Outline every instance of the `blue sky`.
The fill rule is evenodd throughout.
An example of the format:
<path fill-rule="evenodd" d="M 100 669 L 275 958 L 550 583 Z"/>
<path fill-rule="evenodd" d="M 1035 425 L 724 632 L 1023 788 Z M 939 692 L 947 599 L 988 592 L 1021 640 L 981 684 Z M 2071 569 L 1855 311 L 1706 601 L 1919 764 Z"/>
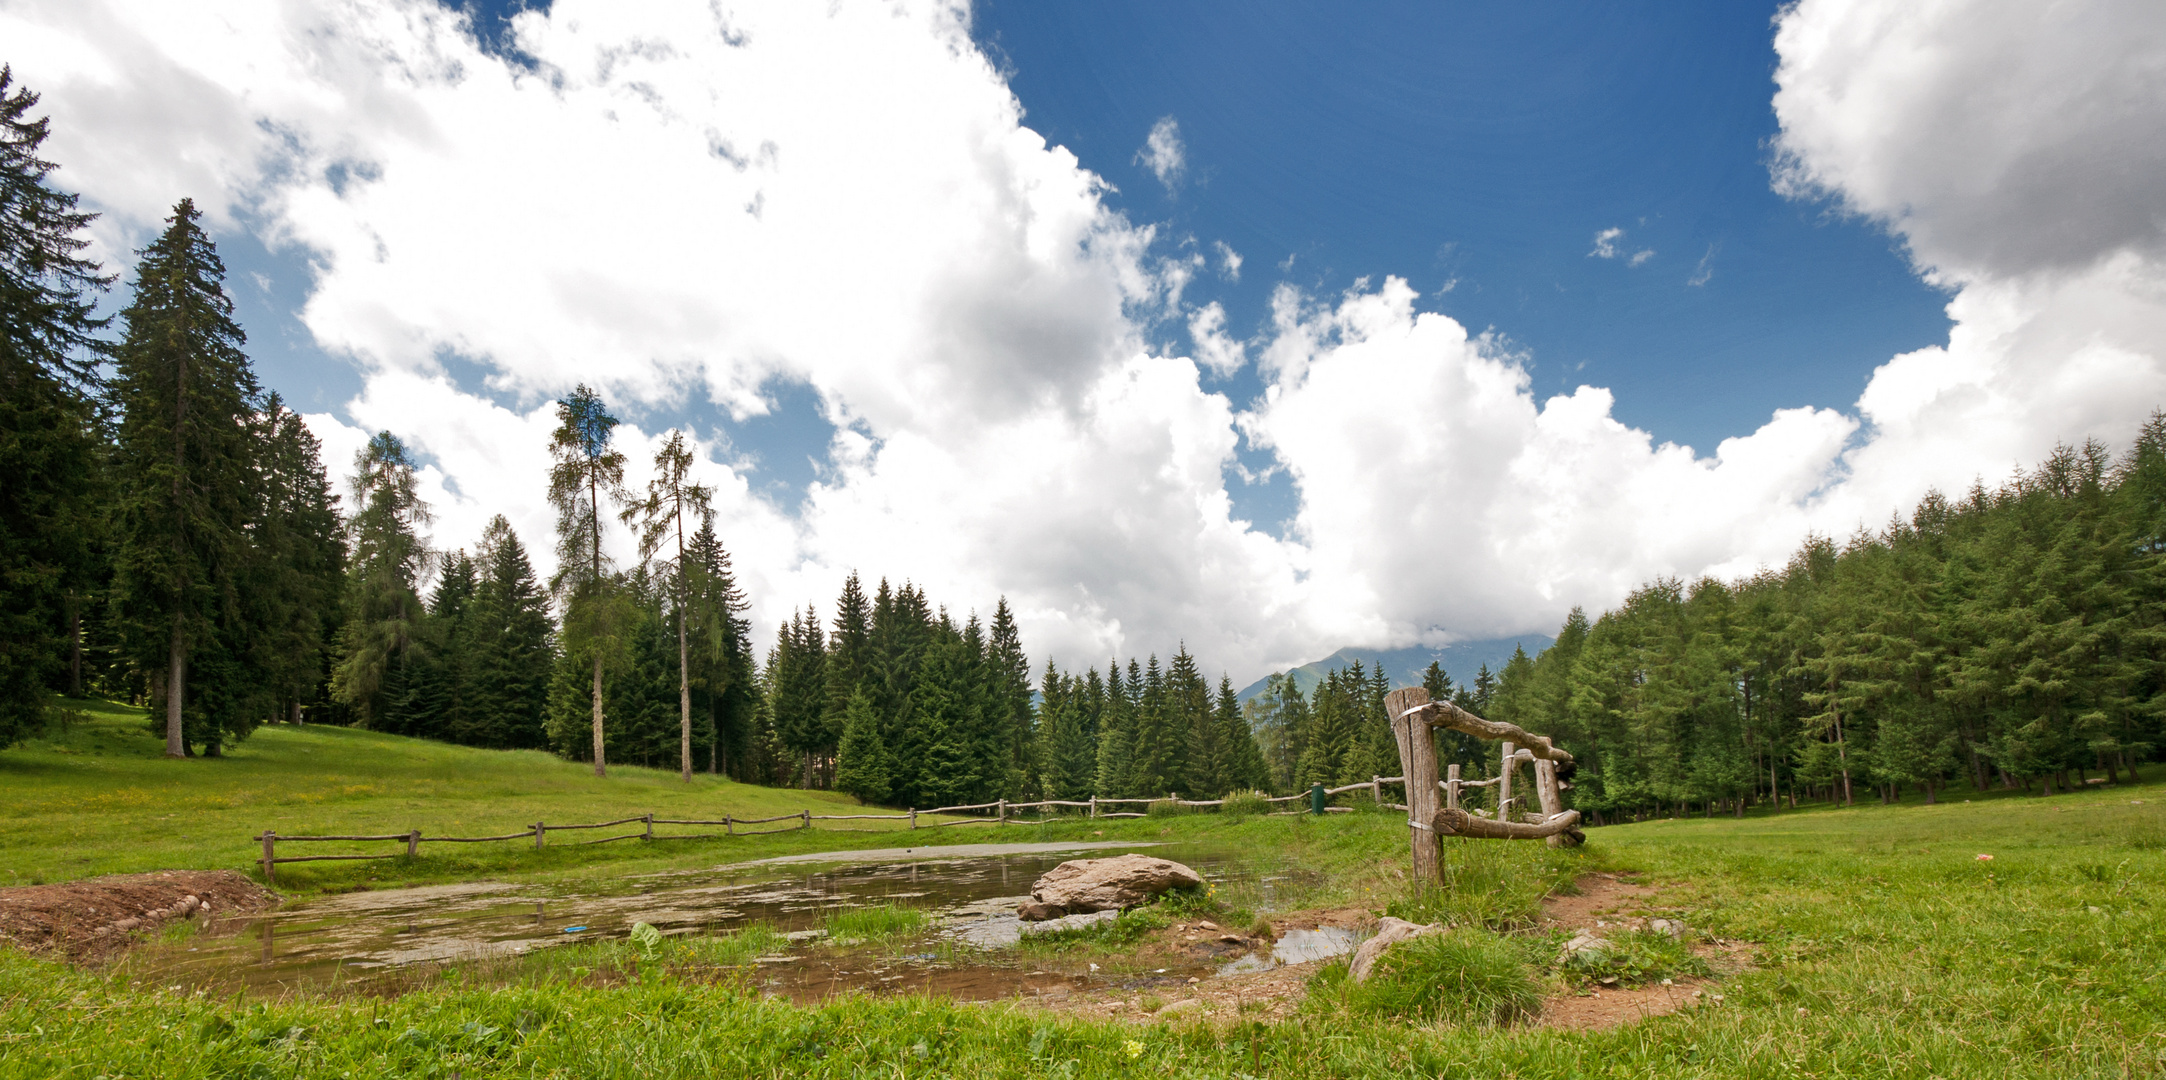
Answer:
<path fill-rule="evenodd" d="M 502 513 L 548 568 L 555 524 L 545 487 L 552 399 L 587 381 L 617 407 L 635 486 L 668 428 L 688 429 L 761 630 L 835 594 L 847 573 L 912 580 L 959 613 L 1010 601 L 1033 653 L 1071 665 L 1187 647 L 1240 682 L 1349 647 L 1396 650 L 1552 631 L 1573 605 L 1602 610 L 1653 578 L 1739 577 L 1782 563 L 1804 538 L 1879 527 L 1930 491 L 1998 483 L 2066 441 L 2125 443 L 2166 396 L 2166 11 L 2156 0 L 1799 0 L 1795 4 L 1263 5 L 907 0 L 567 0 L 458 13 L 433 0 L 308 0 L 245 7 L 184 0 L 11 0 L 0 19 L 17 77 L 46 96 L 60 178 L 101 214 L 96 248 L 119 269 L 183 194 L 209 213 L 263 380 L 305 412 L 337 473 L 372 432 L 391 430 L 422 457 L 438 547 L 466 545 Z"/>

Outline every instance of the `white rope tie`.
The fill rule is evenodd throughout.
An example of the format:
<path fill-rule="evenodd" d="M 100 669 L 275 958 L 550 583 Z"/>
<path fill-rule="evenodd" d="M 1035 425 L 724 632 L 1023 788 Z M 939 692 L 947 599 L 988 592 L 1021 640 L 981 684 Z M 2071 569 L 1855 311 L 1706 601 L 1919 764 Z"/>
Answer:
<path fill-rule="evenodd" d="M 1431 825 L 1417 821 L 1409 817 L 1407 824 L 1411 827 L 1431 831 L 1435 831 Z"/>

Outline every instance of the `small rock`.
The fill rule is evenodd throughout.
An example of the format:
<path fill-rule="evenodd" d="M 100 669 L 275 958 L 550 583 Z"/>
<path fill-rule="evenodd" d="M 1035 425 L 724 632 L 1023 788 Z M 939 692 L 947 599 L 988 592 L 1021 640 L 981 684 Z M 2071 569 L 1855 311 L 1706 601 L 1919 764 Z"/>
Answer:
<path fill-rule="evenodd" d="M 1197 924 L 1198 928 L 1206 931 L 1215 932 L 1220 929 L 1216 924 L 1210 921 L 1202 921 Z"/>
<path fill-rule="evenodd" d="M 1223 934 L 1218 938 L 1219 942 L 1238 945 L 1244 943 L 1244 939 L 1237 935 L 1231 934 Z"/>
<path fill-rule="evenodd" d="M 1686 931 L 1685 925 L 1682 921 L 1658 918 L 1651 921 L 1649 926 L 1652 931 L 1665 934 L 1674 938 L 1682 938 Z"/>
<path fill-rule="evenodd" d="M 1157 1016 L 1166 1017 L 1202 1010 L 1203 1004 L 1199 999 L 1189 998 L 1167 1004 L 1157 1010 Z"/>
<path fill-rule="evenodd" d="M 1560 955 L 1560 962 L 1578 954 L 1585 953 L 1590 955 L 1606 951 L 1612 947 L 1610 942 L 1583 929 L 1579 934 L 1566 943 Z"/>
<path fill-rule="evenodd" d="M 1040 922 L 1026 922 L 1018 928 L 1023 937 L 1085 928 L 1094 925 L 1113 922 L 1120 915 L 1116 909 L 1060 917 Z"/>
<path fill-rule="evenodd" d="M 1387 916 L 1381 920 L 1378 933 L 1360 944 L 1351 963 L 1350 972 L 1356 982 L 1365 982 L 1370 976 L 1377 961 L 1394 945 L 1420 937 L 1442 932 L 1442 928 L 1435 924 L 1417 924 Z"/>

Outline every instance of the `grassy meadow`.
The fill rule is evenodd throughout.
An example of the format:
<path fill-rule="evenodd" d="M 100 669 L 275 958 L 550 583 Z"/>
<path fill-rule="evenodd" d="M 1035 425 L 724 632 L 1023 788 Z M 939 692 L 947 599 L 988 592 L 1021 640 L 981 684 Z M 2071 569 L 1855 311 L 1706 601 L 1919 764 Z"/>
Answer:
<path fill-rule="evenodd" d="M 68 701 L 74 721 L 0 755 L 0 886 L 165 869 L 253 869 L 261 847 L 251 839 L 269 828 L 286 835 L 380 835 L 418 828 L 426 835 L 502 835 L 540 822 L 569 824 L 604 821 L 651 812 L 666 818 L 766 817 L 809 809 L 816 813 L 869 813 L 845 795 L 752 786 L 700 774 L 687 786 L 676 771 L 611 764 L 607 778 L 595 779 L 590 767 L 538 751 L 491 751 L 338 727 L 264 727 L 222 758 L 173 761 L 163 758 L 163 736 L 148 729 L 142 710 L 104 702 Z M 866 842 L 891 843 L 894 837 L 777 836 L 645 846 L 621 843 L 581 849 L 579 841 L 625 831 L 551 833 L 548 849 L 537 853 L 529 842 L 424 846 L 422 859 L 280 866 L 281 892 L 336 890 L 360 884 L 461 879 L 479 874 L 566 872 L 601 863 L 616 867 L 676 859 L 679 847 L 711 862 L 718 846 L 741 859 Z M 382 853 L 396 848 L 381 843 L 288 845 L 279 854 Z M 897 831 L 900 821 L 817 822 L 815 830 Z M 982 829 L 942 829 L 942 840 Z"/>
<path fill-rule="evenodd" d="M 1437 994 L 1353 996 L 1327 967 L 1299 1018 L 1272 1025 L 1236 1018 L 1140 1023 L 1072 1019 L 1005 1004 L 961 1004 L 920 996 L 854 996 L 809 1009 L 769 998 L 737 972 L 760 944 L 668 943 L 650 955 L 619 941 L 551 951 L 549 961 L 509 970 L 450 967 L 394 997 L 302 992 L 272 998 L 220 995 L 135 981 L 126 964 L 92 971 L 0 950 L 0 1077 L 1048 1077 L 2166 1077 L 2166 787 L 2141 783 L 2042 798 L 2013 796 L 1665 821 L 1594 829 L 1580 851 L 1492 841 L 1446 841 L 1451 886 L 1416 898 L 1405 888 L 1404 824 L 1388 812 L 1285 819 L 1196 815 L 1025 828 L 941 829 L 940 840 L 1031 839 L 1103 832 L 1109 838 L 1210 840 L 1272 852 L 1327 879 L 1310 900 L 1449 920 L 1460 928 L 1407 967 L 1472 1007 L 1427 1008 Z M 696 805 L 739 812 L 804 805 L 819 796 L 703 781 L 687 793 L 668 773 L 593 778 L 535 755 L 495 755 L 502 769 L 484 775 L 475 752 L 327 729 L 266 730 L 228 761 L 171 764 L 95 746 L 139 737 L 86 725 L 51 742 L 0 753 L 0 781 L 9 787 L 0 864 L 21 876 L 176 866 L 244 866 L 249 836 L 266 818 L 307 828 L 458 827 Z M 1647 909 L 1683 918 L 1694 934 L 1753 943 L 1755 965 L 1721 980 L 1701 1006 L 1604 1031 L 1566 1033 L 1523 1020 L 1526 987 L 1559 994 L 1574 984 L 1557 959 L 1561 936 L 1531 925 L 1540 895 L 1596 869 L 1632 873 L 1658 890 Z M 893 842 L 890 837 L 786 834 L 708 846 L 618 844 L 472 869 L 493 875 L 595 873 L 642 861 L 715 862 L 806 846 Z M 370 864 L 386 875 L 428 878 L 460 871 L 426 850 L 421 861 Z M 114 837 L 162 821 L 181 822 L 137 849 Z M 590 975 L 604 961 L 619 966 L 606 984 Z"/>

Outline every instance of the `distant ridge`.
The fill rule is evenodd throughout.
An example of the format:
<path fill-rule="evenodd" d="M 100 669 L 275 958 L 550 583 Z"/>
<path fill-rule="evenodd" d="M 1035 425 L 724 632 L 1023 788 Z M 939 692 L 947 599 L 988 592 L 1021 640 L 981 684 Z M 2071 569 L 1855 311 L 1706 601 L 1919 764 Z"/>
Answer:
<path fill-rule="evenodd" d="M 1456 643 L 1438 648 L 1418 646 L 1394 650 L 1352 647 L 1342 648 L 1324 659 L 1291 669 L 1297 685 L 1305 695 L 1322 681 L 1326 672 L 1347 668 L 1358 660 L 1368 667 L 1381 666 L 1395 688 L 1422 685 L 1422 673 L 1432 661 L 1440 663 L 1456 685 L 1469 684 L 1484 663 L 1493 674 L 1499 673 L 1517 648 L 1524 648 L 1532 658 L 1555 642 L 1552 637 L 1538 633 L 1514 637 Z M 1240 690 L 1238 697 L 1244 702 L 1262 693 L 1268 681 L 1268 676 Z"/>

